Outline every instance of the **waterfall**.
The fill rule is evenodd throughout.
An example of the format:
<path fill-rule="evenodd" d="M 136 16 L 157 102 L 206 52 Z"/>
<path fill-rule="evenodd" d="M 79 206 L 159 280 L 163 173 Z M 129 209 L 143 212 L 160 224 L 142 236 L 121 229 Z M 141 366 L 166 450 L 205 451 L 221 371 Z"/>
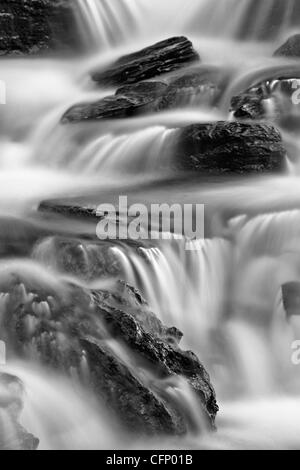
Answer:
<path fill-rule="evenodd" d="M 259 0 L 228 0 L 220 2 L 219 0 L 186 0 L 183 9 L 181 0 L 164 0 L 163 4 L 160 0 L 152 0 L 150 5 L 149 0 L 76 0 L 81 12 L 84 35 L 88 26 L 90 36 L 87 41 L 91 40 L 95 48 L 102 49 L 109 48 L 129 41 L 138 36 L 142 39 L 151 35 L 161 35 L 162 30 L 166 36 L 174 33 L 203 35 L 233 38 L 261 39 L 288 34 L 288 31 L 298 26 L 300 21 L 300 10 L 296 0 L 267 0 L 263 2 Z"/>

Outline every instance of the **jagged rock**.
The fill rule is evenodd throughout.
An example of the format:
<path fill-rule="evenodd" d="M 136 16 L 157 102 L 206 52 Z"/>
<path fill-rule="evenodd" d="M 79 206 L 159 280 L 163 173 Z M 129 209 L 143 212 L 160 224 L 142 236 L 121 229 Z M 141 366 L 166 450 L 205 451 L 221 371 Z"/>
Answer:
<path fill-rule="evenodd" d="M 296 34 L 288 38 L 288 40 L 275 51 L 274 56 L 277 57 L 284 56 L 282 57 L 300 58 L 300 34 Z"/>
<path fill-rule="evenodd" d="M 22 411 L 24 398 L 24 385 L 17 377 L 4 373 L 0 373 L 0 450 L 37 450 L 40 441 L 22 427 L 19 422 L 20 415 Z"/>
<path fill-rule="evenodd" d="M 108 291 L 90 291 L 57 279 L 57 291 L 55 285 L 44 285 L 42 280 L 28 279 L 26 273 L 10 275 L 6 282 L 2 282 L 1 290 L 8 293 L 2 299 L 2 337 L 8 345 L 8 354 L 24 358 L 29 357 L 41 362 L 47 367 L 54 368 L 76 377 L 92 390 L 102 404 L 105 403 L 112 413 L 117 416 L 121 424 L 133 433 L 178 435 L 186 433 L 191 425 L 195 426 L 194 419 L 181 405 L 182 399 L 176 399 L 176 388 L 182 379 L 193 392 L 203 412 L 202 425 L 214 428 L 214 420 L 218 409 L 214 392 L 205 369 L 193 353 L 182 351 L 178 345 L 182 335 L 177 329 L 165 327 L 155 316 L 137 291 L 124 283 L 118 283 L 115 288 Z"/>
<path fill-rule="evenodd" d="M 80 41 L 78 36 L 76 13 L 74 9 L 74 3 L 69 0 L 1 0 L 0 5 L 0 55 L 17 54 L 37 54 L 57 50 L 74 51 L 80 47 Z"/>
<path fill-rule="evenodd" d="M 188 171 L 195 171 L 206 174 L 226 174 L 230 173 L 245 174 L 282 171 L 286 152 L 279 131 L 272 126 L 268 125 L 221 121 L 214 123 L 194 124 L 186 127 L 179 131 L 174 158 L 175 167 Z"/>
<path fill-rule="evenodd" d="M 193 48 L 192 44 L 186 37 L 173 37 L 155 44 L 139 51 L 122 57 L 118 60 L 108 70 L 96 70 L 92 72 L 92 79 L 101 85 L 108 86 L 119 86 L 136 83 L 145 80 L 173 71 L 195 61 L 199 60 L 199 56 Z"/>
<path fill-rule="evenodd" d="M 64 115 L 61 120 L 63 124 L 67 123 L 80 122 L 88 120 L 94 120 L 120 118 L 131 117 L 154 110 L 156 101 L 163 93 L 167 87 L 167 83 L 155 82 L 142 82 L 135 85 L 129 85 L 118 89 L 115 95 L 109 96 L 96 102 L 88 103 L 82 103 L 71 107 Z"/>

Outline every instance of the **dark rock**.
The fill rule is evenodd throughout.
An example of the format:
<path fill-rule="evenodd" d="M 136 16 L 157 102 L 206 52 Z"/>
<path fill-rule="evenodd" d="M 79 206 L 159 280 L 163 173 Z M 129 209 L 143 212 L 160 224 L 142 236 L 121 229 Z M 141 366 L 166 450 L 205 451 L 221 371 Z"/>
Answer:
<path fill-rule="evenodd" d="M 22 411 L 25 391 L 23 383 L 16 377 L 5 373 L 0 373 L 0 450 L 36 450 L 39 444 L 39 440 L 29 433 L 20 425 L 19 421 L 20 415 Z"/>
<path fill-rule="evenodd" d="M 292 36 L 286 41 L 286 42 L 275 51 L 274 56 L 277 57 L 281 57 L 279 56 L 285 57 L 300 58 L 300 34 L 296 34 Z"/>
<path fill-rule="evenodd" d="M 269 125 L 232 122 L 216 122 L 190 125 L 179 131 L 174 163 L 180 169 L 201 172 L 205 174 L 227 173 L 246 174 L 279 171 L 283 169 L 286 152 L 279 131 L 274 127 Z"/>
<path fill-rule="evenodd" d="M 118 60 L 107 70 L 97 70 L 92 73 L 93 80 L 104 86 L 119 86 L 127 84 L 132 84 L 171 72 L 197 60 L 199 60 L 199 56 L 193 48 L 192 44 L 186 37 L 175 37 L 160 42 L 135 53 L 122 57 Z"/>
<path fill-rule="evenodd" d="M 104 98 L 96 102 L 79 104 L 72 107 L 64 114 L 61 121 L 63 124 L 67 123 L 80 122 L 88 120 L 94 120 L 120 118 L 132 117 L 145 112 L 153 111 L 157 100 L 168 86 L 162 82 L 142 82 L 135 85 L 131 85 L 125 86 L 117 90 L 116 94 Z"/>
<path fill-rule="evenodd" d="M 4 55 L 13 54 L 36 54 L 55 51 L 74 51 L 81 47 L 78 33 L 76 13 L 74 9 L 74 3 L 69 0 L 2 0 L 0 3 L 0 54 Z"/>
<path fill-rule="evenodd" d="M 300 283 L 298 282 L 291 282 L 284 284 L 282 287 L 282 293 L 283 305 L 288 317 L 295 316 L 299 316 L 300 314 Z"/>
<path fill-rule="evenodd" d="M 182 399 L 176 399 L 176 388 L 182 379 L 190 388 L 203 412 L 202 425 L 214 428 L 214 421 L 218 408 L 216 403 L 215 394 L 205 369 L 193 353 L 182 351 L 178 344 L 182 334 L 178 330 L 165 327 L 155 316 L 137 291 L 124 283 L 118 283 L 115 288 L 108 291 L 90 291 L 57 279 L 57 287 L 45 284 L 42 279 L 29 279 L 26 273 L 8 276 L 6 283 L 2 280 L 1 289 L 6 292 L 1 325 L 2 337 L 8 346 L 8 355 L 25 358 L 31 357 L 49 367 L 54 368 L 77 377 L 94 392 L 101 403 L 106 405 L 125 427 L 133 433 L 183 435 L 192 426 L 196 426 L 195 418 L 182 405 Z"/>

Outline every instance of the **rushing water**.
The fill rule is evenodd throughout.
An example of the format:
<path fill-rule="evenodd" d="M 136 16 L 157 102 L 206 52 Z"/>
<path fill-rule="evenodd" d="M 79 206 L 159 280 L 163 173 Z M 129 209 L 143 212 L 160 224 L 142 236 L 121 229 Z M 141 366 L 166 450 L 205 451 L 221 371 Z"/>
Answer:
<path fill-rule="evenodd" d="M 300 280 L 299 210 L 300 195 L 298 173 L 299 139 L 287 130 L 285 137 L 288 147 L 293 149 L 293 161 L 280 177 L 245 180 L 200 182 L 182 181 L 172 185 L 172 146 L 179 127 L 185 124 L 229 118 L 229 98 L 235 93 L 269 78 L 275 70 L 286 66 L 280 59 L 270 59 L 271 53 L 290 31 L 299 26 L 299 3 L 295 0 L 270 0 L 255 2 L 251 0 L 186 0 L 184 8 L 181 0 L 77 0 L 74 5 L 80 9 L 82 34 L 90 46 L 87 55 L 78 59 L 20 59 L 2 60 L 1 77 L 7 84 L 7 104 L 0 108 L 1 135 L 0 140 L 0 216 L 14 215 L 18 220 L 34 220 L 36 224 L 44 227 L 48 223 L 34 212 L 40 200 L 73 195 L 97 194 L 109 202 L 122 192 L 139 202 L 196 201 L 219 208 L 220 216 L 212 226 L 210 239 L 194 241 L 196 250 L 187 251 L 182 240 L 173 239 L 142 248 L 142 257 L 127 245 L 119 245 L 113 249 L 123 266 L 127 281 L 140 288 L 153 310 L 166 324 L 178 326 L 184 333 L 183 345 L 195 351 L 210 372 L 220 405 L 216 435 L 188 436 L 185 441 L 151 442 L 136 442 L 134 446 L 151 446 L 211 448 L 299 448 L 298 436 L 300 431 L 299 369 L 291 363 L 291 342 L 300 338 L 300 325 L 297 317 L 287 322 L 281 299 L 281 285 L 287 282 Z M 61 126 L 58 120 L 73 103 L 96 100 L 110 93 L 106 90 L 96 90 L 88 80 L 88 72 L 96 65 L 108 63 L 112 58 L 171 35 L 185 33 L 191 38 L 204 63 L 230 69 L 233 80 L 223 89 L 220 104 L 212 108 L 193 100 L 182 104 L 181 109 L 144 117 L 94 125 Z M 61 377 L 49 375 L 34 364 L 13 364 L 3 369 L 22 378 L 28 393 L 22 424 L 41 439 L 41 448 L 96 448 L 134 445 L 117 433 L 108 416 L 98 410 L 93 398 Z M 34 261 L 16 259 L 8 269 L 6 260 L 0 264 L 1 283 L 6 274 L 15 268 L 25 276 L 49 276 L 49 244 L 40 245 Z M 179 383 L 172 389 L 189 413 L 197 414 L 193 396 Z M 15 235 L 2 223 L 1 234 Z M 53 264 L 53 279 L 60 275 Z M 73 226 L 74 232 L 83 228 Z"/>

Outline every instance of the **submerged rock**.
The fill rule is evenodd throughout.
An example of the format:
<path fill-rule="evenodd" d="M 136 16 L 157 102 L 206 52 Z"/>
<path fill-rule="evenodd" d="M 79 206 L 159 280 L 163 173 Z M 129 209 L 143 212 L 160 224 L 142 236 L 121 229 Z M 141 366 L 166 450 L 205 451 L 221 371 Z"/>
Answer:
<path fill-rule="evenodd" d="M 199 59 L 199 56 L 193 48 L 192 44 L 186 37 L 173 37 L 157 43 L 132 54 L 127 55 L 122 57 L 118 60 L 107 70 L 95 70 L 92 74 L 92 79 L 101 85 L 108 86 L 119 86 L 127 84 L 131 84 L 156 77 L 160 75 L 168 73 L 180 68 Z"/>
<path fill-rule="evenodd" d="M 276 50 L 274 54 L 275 57 L 279 57 L 281 56 L 283 57 L 300 58 L 300 34 L 296 34 L 290 37 L 289 37 L 287 41 Z"/>
<path fill-rule="evenodd" d="M 17 377 L 4 373 L 0 373 L 0 450 L 36 450 L 39 444 L 39 440 L 31 434 L 26 431 L 20 424 L 19 421 L 23 406 L 24 396 L 24 385 Z"/>
<path fill-rule="evenodd" d="M 177 168 L 189 171 L 195 171 L 206 174 L 246 174 L 281 171 L 283 169 L 286 153 L 279 131 L 274 127 L 270 125 L 233 122 L 222 122 L 195 124 L 186 127 L 179 131 L 174 163 Z"/>
<path fill-rule="evenodd" d="M 58 289 L 53 285 L 43 286 L 42 281 L 31 280 L 31 285 L 27 287 L 29 280 L 16 275 L 9 278 L 2 288 L 7 293 L 2 300 L 3 313 L 1 330 L 8 347 L 8 354 L 24 358 L 33 358 L 48 367 L 56 369 L 80 380 L 87 387 L 92 390 L 101 403 L 106 405 L 125 428 L 133 433 L 178 435 L 186 433 L 192 427 L 214 428 L 214 420 L 218 409 L 215 394 L 208 375 L 203 366 L 194 354 L 180 349 L 179 344 L 182 335 L 177 329 L 164 326 L 154 314 L 138 292 L 123 282 L 118 282 L 114 289 L 93 291 L 57 280 Z M 183 398 L 178 391 L 182 382 L 195 398 L 201 419 L 196 419 L 197 410 L 193 409 L 192 414 L 182 402 Z"/>
<path fill-rule="evenodd" d="M 69 238 L 61 236 L 52 236 L 40 240 L 35 246 L 32 254 L 33 258 L 47 266 L 60 272 L 76 276 L 81 279 L 89 281 L 100 278 L 106 278 L 122 276 L 123 270 L 119 259 L 114 252 L 114 245 L 111 243 L 82 240 L 74 238 Z"/>
<path fill-rule="evenodd" d="M 0 5 L 0 55 L 21 54 L 38 54 L 56 50 L 63 51 L 74 51 L 81 46 L 78 33 L 76 14 L 73 2 L 69 0 L 36 0 L 32 1 L 24 0 L 1 0 Z"/>

